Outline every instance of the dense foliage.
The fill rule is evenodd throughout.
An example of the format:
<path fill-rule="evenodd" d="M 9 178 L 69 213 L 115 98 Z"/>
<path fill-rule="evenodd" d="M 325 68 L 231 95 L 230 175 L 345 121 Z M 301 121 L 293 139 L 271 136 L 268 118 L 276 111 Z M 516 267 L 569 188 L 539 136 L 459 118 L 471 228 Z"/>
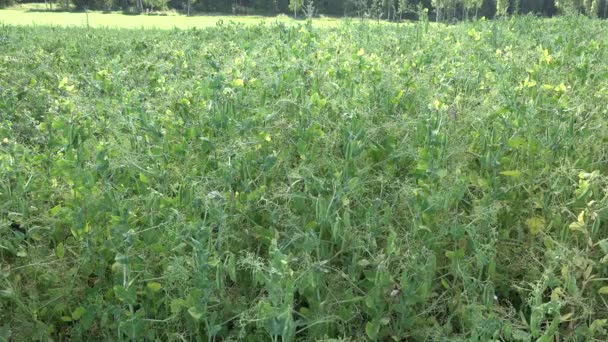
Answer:
<path fill-rule="evenodd" d="M 0 339 L 39 340 L 315 340 L 329 338 L 411 341 L 585 341 L 602 340 L 606 337 L 608 280 L 608 123 L 608 28 L 600 21 L 570 15 L 559 19 L 522 18 L 444 26 L 422 22 L 411 25 L 348 23 L 330 30 L 308 26 L 263 25 L 248 27 L 224 24 L 204 30 L 136 31 L 0 26 Z"/>
<path fill-rule="evenodd" d="M 55 4 L 60 8 L 68 8 L 72 6 L 79 10 L 120 10 L 137 13 L 152 10 L 165 10 L 169 8 L 183 11 L 189 14 L 195 12 L 210 12 L 236 14 L 251 14 L 274 15 L 282 13 L 289 13 L 299 17 L 322 15 L 359 17 L 368 17 L 392 20 L 419 19 L 424 8 L 430 11 L 432 20 L 441 21 L 452 21 L 484 16 L 488 18 L 510 14 L 523 14 L 532 13 L 547 16 L 554 15 L 559 9 L 563 12 L 581 12 L 591 16 L 607 17 L 608 11 L 608 0 L 467 0 L 48 0 L 44 2 L 51 6 Z M 0 0 L 0 8 L 9 4 L 14 0 Z M 32 0 L 20 0 L 27 3 Z"/>
<path fill-rule="evenodd" d="M 13 4 L 13 0 L 0 0 L 0 8 L 4 8 L 9 6 Z"/>

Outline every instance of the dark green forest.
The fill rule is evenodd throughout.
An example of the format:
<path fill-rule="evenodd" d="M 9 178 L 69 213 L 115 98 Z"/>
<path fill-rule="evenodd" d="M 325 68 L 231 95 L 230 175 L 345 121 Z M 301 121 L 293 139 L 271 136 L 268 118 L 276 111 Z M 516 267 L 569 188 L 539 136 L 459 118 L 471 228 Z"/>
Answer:
<path fill-rule="evenodd" d="M 145 13 L 169 10 L 175 10 L 190 14 L 215 13 L 241 15 L 270 15 L 286 14 L 302 18 L 316 16 L 344 16 L 396 21 L 418 19 L 422 16 L 427 16 L 430 20 L 448 22 L 482 17 L 491 18 L 500 16 L 532 13 L 543 16 L 552 16 L 561 12 L 576 11 L 595 17 L 606 18 L 608 11 L 608 0 L 566 0 L 562 1 L 550 0 L 54 0 L 47 0 L 48 7 L 57 10 L 86 10 L 123 11 L 129 13 Z M 19 1 L 11 0 L 0 0 L 0 8 L 12 5 Z"/>

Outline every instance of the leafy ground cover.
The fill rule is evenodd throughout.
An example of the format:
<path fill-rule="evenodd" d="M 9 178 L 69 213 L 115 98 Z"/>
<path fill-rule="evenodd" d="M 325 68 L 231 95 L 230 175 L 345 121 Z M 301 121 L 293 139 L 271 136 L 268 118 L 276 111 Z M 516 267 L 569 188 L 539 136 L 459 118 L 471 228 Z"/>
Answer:
<path fill-rule="evenodd" d="M 607 187 L 608 183 L 608 47 L 606 22 L 573 16 L 547 20 L 530 17 L 433 27 L 424 22 L 408 26 L 372 25 L 346 22 L 332 30 L 305 25 L 222 25 L 194 30 L 123 30 L 1 26 L 0 31 L 0 337 L 15 340 L 263 340 L 528 341 L 600 341 L 606 338 L 608 279 Z"/>

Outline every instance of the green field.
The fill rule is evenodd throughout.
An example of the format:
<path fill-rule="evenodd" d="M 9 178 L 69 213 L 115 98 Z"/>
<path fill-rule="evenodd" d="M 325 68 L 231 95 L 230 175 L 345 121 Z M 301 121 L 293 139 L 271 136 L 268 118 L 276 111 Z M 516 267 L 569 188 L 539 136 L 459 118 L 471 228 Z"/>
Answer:
<path fill-rule="evenodd" d="M 317 341 L 605 341 L 608 315 L 608 36 L 607 22 L 573 15 L 551 19 L 528 17 L 445 25 L 424 22 L 403 26 L 345 21 L 333 28 L 281 23 L 246 26 L 226 23 L 195 30 L 118 30 L 82 28 L 82 14 L 56 14 L 72 18 L 73 28 L 0 25 L 0 340 Z M 149 27 L 138 20 L 173 20 L 195 24 L 212 18 L 140 18 L 130 16 L 128 25 Z M 92 15 L 93 25 L 116 26 L 100 19 L 115 16 Z"/>
<path fill-rule="evenodd" d="M 11 10 L 0 10 L 0 23 L 7 25 L 42 25 L 65 26 L 85 26 L 115 28 L 155 28 L 164 29 L 179 28 L 184 29 L 196 27 L 200 28 L 214 26 L 220 21 L 226 23 L 255 24 L 280 22 L 294 24 L 298 21 L 285 17 L 254 17 L 232 16 L 197 16 L 169 15 L 165 16 L 147 15 L 125 15 L 118 13 L 110 13 L 92 12 L 87 14 L 83 13 L 61 12 L 40 12 L 23 9 L 13 9 Z M 315 26 L 336 26 L 340 21 L 336 19 L 317 19 L 313 21 Z"/>

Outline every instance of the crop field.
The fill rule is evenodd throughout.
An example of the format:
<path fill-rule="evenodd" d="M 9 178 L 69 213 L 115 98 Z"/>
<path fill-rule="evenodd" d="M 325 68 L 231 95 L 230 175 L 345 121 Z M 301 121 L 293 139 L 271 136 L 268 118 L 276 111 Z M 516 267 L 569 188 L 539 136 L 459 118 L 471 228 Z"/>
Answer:
<path fill-rule="evenodd" d="M 606 341 L 608 327 L 608 23 L 569 14 L 552 20 L 529 17 L 434 26 L 424 21 L 406 26 L 345 21 L 331 29 L 308 24 L 217 24 L 204 29 L 132 30 L 0 25 L 0 340 L 266 341 Z"/>

